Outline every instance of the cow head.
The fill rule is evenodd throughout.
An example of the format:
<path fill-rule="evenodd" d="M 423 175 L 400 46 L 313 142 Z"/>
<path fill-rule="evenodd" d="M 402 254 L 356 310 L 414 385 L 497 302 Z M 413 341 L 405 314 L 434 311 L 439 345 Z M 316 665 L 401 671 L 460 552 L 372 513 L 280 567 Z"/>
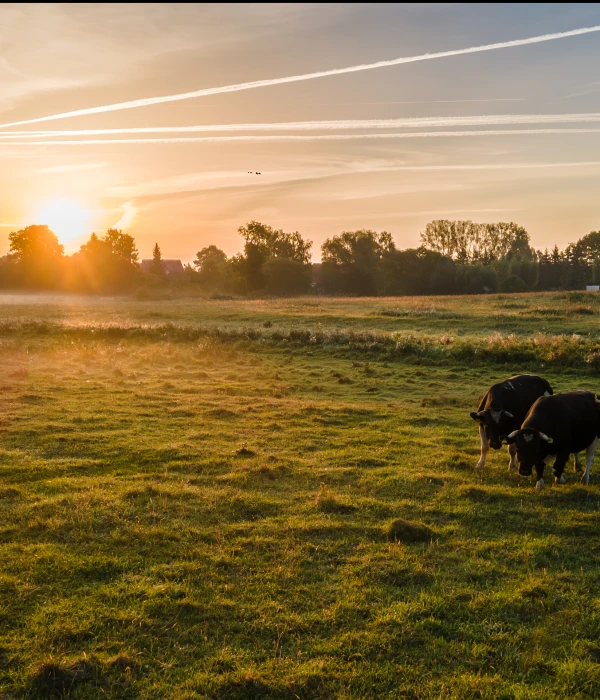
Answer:
<path fill-rule="evenodd" d="M 526 428 L 517 430 L 508 435 L 507 440 L 508 444 L 515 444 L 517 453 L 518 467 L 519 474 L 523 476 L 530 476 L 535 465 L 540 463 L 549 453 L 548 447 L 552 440 L 544 433 L 540 431 Z"/>
<path fill-rule="evenodd" d="M 473 412 L 470 414 L 473 419 L 479 422 L 484 427 L 486 436 L 490 444 L 493 449 L 500 449 L 502 445 L 502 441 L 512 428 L 511 422 L 514 417 L 512 413 L 502 409 L 489 408 L 477 413 Z"/>

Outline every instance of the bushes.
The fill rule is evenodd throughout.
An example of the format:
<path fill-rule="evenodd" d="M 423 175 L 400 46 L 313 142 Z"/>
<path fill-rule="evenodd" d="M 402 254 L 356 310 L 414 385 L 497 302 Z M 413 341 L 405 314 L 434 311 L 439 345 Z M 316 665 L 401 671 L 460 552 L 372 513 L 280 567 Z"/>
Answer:
<path fill-rule="evenodd" d="M 289 295 L 304 294 L 309 291 L 311 282 L 311 267 L 297 260 L 293 260 L 282 258 L 273 258 L 266 261 L 263 265 L 262 271 L 266 281 L 266 289 L 267 293 L 275 295 Z"/>
<path fill-rule="evenodd" d="M 498 277 L 496 272 L 493 268 L 479 264 L 475 265 L 467 265 L 458 267 L 456 282 L 456 288 L 459 293 L 470 294 L 478 294 L 496 292 L 498 289 Z"/>
<path fill-rule="evenodd" d="M 506 293 L 518 293 L 526 291 L 526 284 L 521 278 L 514 274 L 510 274 L 503 280 L 500 286 L 500 291 Z"/>

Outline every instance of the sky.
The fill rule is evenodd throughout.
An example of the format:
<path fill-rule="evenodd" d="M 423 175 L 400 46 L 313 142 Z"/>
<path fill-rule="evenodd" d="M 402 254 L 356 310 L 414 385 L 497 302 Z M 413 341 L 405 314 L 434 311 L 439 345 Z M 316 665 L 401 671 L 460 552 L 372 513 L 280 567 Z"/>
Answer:
<path fill-rule="evenodd" d="M 469 219 L 479 222 L 514 221 L 526 227 L 534 247 L 562 247 L 600 226 L 600 4 L 151 4 L 2 4 L 0 15 L 0 256 L 8 252 L 8 233 L 29 224 L 49 223 L 70 254 L 95 233 L 115 227 L 134 235 L 141 257 L 149 257 L 157 241 L 164 257 L 191 261 L 201 248 L 214 243 L 231 256 L 243 247 L 237 228 L 254 219 L 286 231 L 298 231 L 313 243 L 313 261 L 318 261 L 323 240 L 344 231 L 365 228 L 390 231 L 398 247 L 415 247 L 428 220 Z"/>

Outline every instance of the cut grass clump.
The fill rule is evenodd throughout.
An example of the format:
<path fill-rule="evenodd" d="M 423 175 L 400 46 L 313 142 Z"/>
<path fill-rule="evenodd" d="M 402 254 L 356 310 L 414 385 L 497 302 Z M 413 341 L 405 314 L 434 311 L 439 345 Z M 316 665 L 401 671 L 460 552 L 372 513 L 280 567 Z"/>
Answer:
<path fill-rule="evenodd" d="M 597 311 L 590 306 L 578 305 L 574 306 L 568 306 L 566 312 L 567 314 L 572 315 L 596 315 Z"/>
<path fill-rule="evenodd" d="M 560 308 L 538 307 L 530 307 L 520 312 L 520 315 L 525 316 L 560 316 L 564 313 Z"/>
<path fill-rule="evenodd" d="M 319 511 L 329 514 L 347 514 L 356 511 L 356 506 L 343 501 L 333 495 L 323 483 L 315 499 L 315 502 Z"/>
<path fill-rule="evenodd" d="M 256 452 L 250 449 L 245 445 L 243 445 L 238 449 L 236 450 L 235 454 L 240 457 L 252 457 L 256 455 Z"/>
<path fill-rule="evenodd" d="M 396 519 L 384 527 L 383 531 L 387 539 L 394 542 L 401 542 L 407 544 L 428 542 L 432 540 L 433 536 L 433 532 L 427 527 L 421 524 L 416 523 L 401 519 Z"/>
<path fill-rule="evenodd" d="M 96 686 L 99 691 L 102 684 L 104 672 L 101 665 L 94 658 L 80 660 L 70 663 L 49 661 L 41 664 L 31 677 L 29 698 L 62 698 L 71 697 L 82 685 Z M 102 696 L 106 695 L 101 691 Z"/>
<path fill-rule="evenodd" d="M 22 493 L 18 489 L 11 487 L 7 487 L 5 488 L 0 488 L 0 500 L 6 499 L 7 500 L 13 500 L 18 499 L 22 497 Z"/>
<path fill-rule="evenodd" d="M 439 310 L 434 307 L 430 307 L 428 308 L 415 308 L 411 309 L 395 308 L 390 308 L 384 309 L 379 312 L 379 315 L 383 316 L 399 318 L 416 318 L 421 317 L 425 318 L 446 319 L 459 319 L 464 317 L 464 315 L 446 311 L 447 310 Z"/>

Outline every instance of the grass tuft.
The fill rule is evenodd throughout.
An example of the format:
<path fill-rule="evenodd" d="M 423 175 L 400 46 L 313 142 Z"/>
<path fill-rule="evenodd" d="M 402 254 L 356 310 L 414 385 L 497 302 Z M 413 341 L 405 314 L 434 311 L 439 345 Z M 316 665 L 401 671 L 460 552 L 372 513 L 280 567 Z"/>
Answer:
<path fill-rule="evenodd" d="M 429 542 L 433 539 L 433 533 L 427 526 L 402 519 L 396 519 L 382 528 L 387 539 L 396 542 L 401 542 L 407 544 Z"/>
<path fill-rule="evenodd" d="M 242 457 L 252 457 L 256 455 L 256 452 L 248 448 L 247 447 L 246 445 L 242 445 L 240 448 L 235 451 L 235 455 Z"/>

